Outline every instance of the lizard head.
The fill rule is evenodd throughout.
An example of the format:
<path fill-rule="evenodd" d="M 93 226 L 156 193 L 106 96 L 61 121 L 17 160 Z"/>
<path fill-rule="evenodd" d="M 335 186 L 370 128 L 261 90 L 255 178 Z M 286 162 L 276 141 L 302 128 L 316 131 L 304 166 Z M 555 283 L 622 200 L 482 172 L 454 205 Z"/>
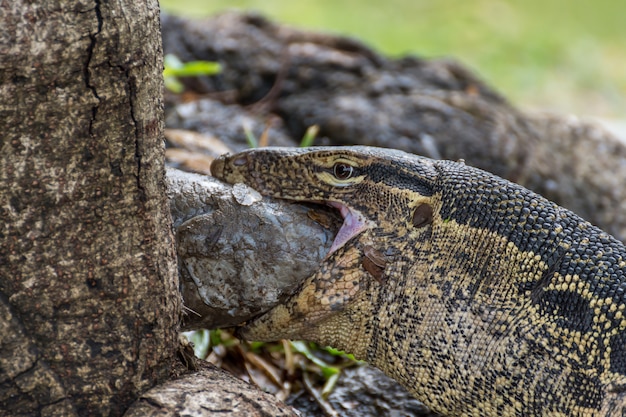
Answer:
<path fill-rule="evenodd" d="M 326 204 L 340 211 L 344 221 L 325 259 L 316 273 L 307 279 L 296 293 L 283 305 L 279 305 L 247 325 L 241 333 L 248 340 L 273 340 L 281 338 L 302 338 L 346 349 L 363 358 L 366 340 L 358 347 L 351 335 L 358 335 L 361 340 L 367 332 L 371 319 L 376 313 L 372 299 L 378 295 L 377 287 L 385 281 L 387 266 L 400 249 L 407 236 L 423 233 L 430 226 L 436 206 L 432 196 L 432 186 L 437 176 L 433 161 L 398 151 L 380 149 L 365 147 L 321 147 L 317 148 L 271 148 L 255 149 L 218 158 L 211 167 L 212 175 L 229 183 L 244 183 L 265 195 L 288 200 Z"/>
<path fill-rule="evenodd" d="M 613 386 L 623 386 L 623 317 L 616 319 L 624 306 L 623 295 L 616 290 L 624 279 L 623 245 L 570 212 L 520 186 L 480 170 L 450 161 L 434 161 L 400 152 L 363 147 L 254 150 L 218 159 L 212 167 L 213 175 L 229 182 L 244 182 L 264 194 L 290 200 L 328 204 L 338 209 L 345 219 L 331 250 L 320 266 L 287 301 L 247 324 L 240 333 L 246 339 L 302 338 L 349 351 L 386 372 L 434 410 L 446 415 L 484 415 L 487 409 L 494 415 L 542 415 L 558 409 L 562 415 L 607 415 L 606 404 L 601 412 L 599 402 L 615 393 Z M 507 388 L 494 390 L 494 384 Z"/>

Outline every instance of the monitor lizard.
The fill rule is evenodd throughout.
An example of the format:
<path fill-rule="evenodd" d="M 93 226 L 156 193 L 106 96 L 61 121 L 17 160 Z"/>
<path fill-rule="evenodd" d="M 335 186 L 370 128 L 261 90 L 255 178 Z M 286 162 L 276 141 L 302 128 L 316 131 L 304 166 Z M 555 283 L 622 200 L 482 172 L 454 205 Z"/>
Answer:
<path fill-rule="evenodd" d="M 211 168 L 214 176 L 230 183 L 245 183 L 265 195 L 288 200 L 326 204 L 338 209 L 345 221 L 320 268 L 284 303 L 246 324 L 239 333 L 246 339 L 268 341 L 286 338 L 304 339 L 345 350 L 385 371 L 435 412 L 450 416 L 626 416 L 626 250 L 623 244 L 573 213 L 516 184 L 460 162 L 433 160 L 399 151 L 369 147 L 259 148 L 216 159 Z"/>

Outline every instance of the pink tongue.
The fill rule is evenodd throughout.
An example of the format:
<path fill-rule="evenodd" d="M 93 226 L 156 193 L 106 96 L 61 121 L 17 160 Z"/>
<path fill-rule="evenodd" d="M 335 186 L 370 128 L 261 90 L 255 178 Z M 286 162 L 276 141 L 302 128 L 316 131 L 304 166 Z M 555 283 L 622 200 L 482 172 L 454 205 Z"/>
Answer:
<path fill-rule="evenodd" d="M 334 252 L 340 248 L 353 237 L 357 235 L 367 228 L 365 218 L 360 213 L 351 211 L 347 206 L 334 202 L 327 202 L 328 205 L 338 209 L 344 219 L 344 223 L 337 234 L 326 257 L 327 258 Z"/>

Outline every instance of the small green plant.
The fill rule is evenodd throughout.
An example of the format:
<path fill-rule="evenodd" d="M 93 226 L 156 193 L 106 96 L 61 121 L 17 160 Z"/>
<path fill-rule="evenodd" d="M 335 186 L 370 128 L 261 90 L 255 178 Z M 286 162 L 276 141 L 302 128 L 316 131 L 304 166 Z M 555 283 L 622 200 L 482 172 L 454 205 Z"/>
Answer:
<path fill-rule="evenodd" d="M 299 146 L 302 147 L 307 147 L 312 146 L 315 138 L 319 132 L 319 126 L 317 125 L 312 125 L 307 128 L 307 129 L 301 141 Z"/>
<path fill-rule="evenodd" d="M 259 147 L 259 142 L 256 137 L 249 123 L 244 123 L 242 127 L 246 138 L 247 143 L 250 148 L 255 148 Z"/>
<path fill-rule="evenodd" d="M 324 399 L 331 393 L 343 369 L 348 366 L 351 366 L 360 362 L 355 359 L 353 355 L 344 352 L 330 347 L 320 348 L 315 344 L 302 341 L 290 341 L 290 345 L 294 351 L 301 354 L 320 369 L 325 380 L 325 383 L 322 389 L 321 394 Z M 324 350 L 334 356 L 343 358 L 348 360 L 336 365 L 332 365 L 327 363 L 314 354 L 312 350 Z"/>
<path fill-rule="evenodd" d="M 205 359 L 213 348 L 219 345 L 222 345 L 227 348 L 231 347 L 236 343 L 232 338 L 224 337 L 224 333 L 220 329 L 210 330 L 202 329 L 204 330 L 200 330 L 185 332 L 183 333 L 192 344 L 193 344 L 195 357 Z"/>
<path fill-rule="evenodd" d="M 167 89 L 175 93 L 180 93 L 184 91 L 184 85 L 177 79 L 181 77 L 208 76 L 218 74 L 221 70 L 221 66 L 218 62 L 204 61 L 192 61 L 184 63 L 177 57 L 171 54 L 167 54 L 164 58 L 164 69 L 163 73 L 165 85 Z"/>

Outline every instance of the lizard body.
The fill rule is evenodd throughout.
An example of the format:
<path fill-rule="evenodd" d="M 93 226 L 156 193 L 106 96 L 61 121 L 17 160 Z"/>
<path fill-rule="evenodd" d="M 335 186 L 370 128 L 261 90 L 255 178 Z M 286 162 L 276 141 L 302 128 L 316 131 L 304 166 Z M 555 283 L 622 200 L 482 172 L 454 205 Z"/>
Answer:
<path fill-rule="evenodd" d="M 334 147 L 330 148 L 277 148 L 257 149 L 219 158 L 212 166 L 213 175 L 230 183 L 243 182 L 265 195 L 291 200 L 325 203 L 339 209 L 345 221 L 329 253 L 318 269 L 285 304 L 279 305 L 245 326 L 241 333 L 247 340 L 305 339 L 342 349 L 376 366 L 395 379 L 434 411 L 450 416 L 626 416 L 626 250 L 623 244 L 569 211 L 516 184 L 458 162 L 433 160 L 397 151 L 365 147 Z"/>

